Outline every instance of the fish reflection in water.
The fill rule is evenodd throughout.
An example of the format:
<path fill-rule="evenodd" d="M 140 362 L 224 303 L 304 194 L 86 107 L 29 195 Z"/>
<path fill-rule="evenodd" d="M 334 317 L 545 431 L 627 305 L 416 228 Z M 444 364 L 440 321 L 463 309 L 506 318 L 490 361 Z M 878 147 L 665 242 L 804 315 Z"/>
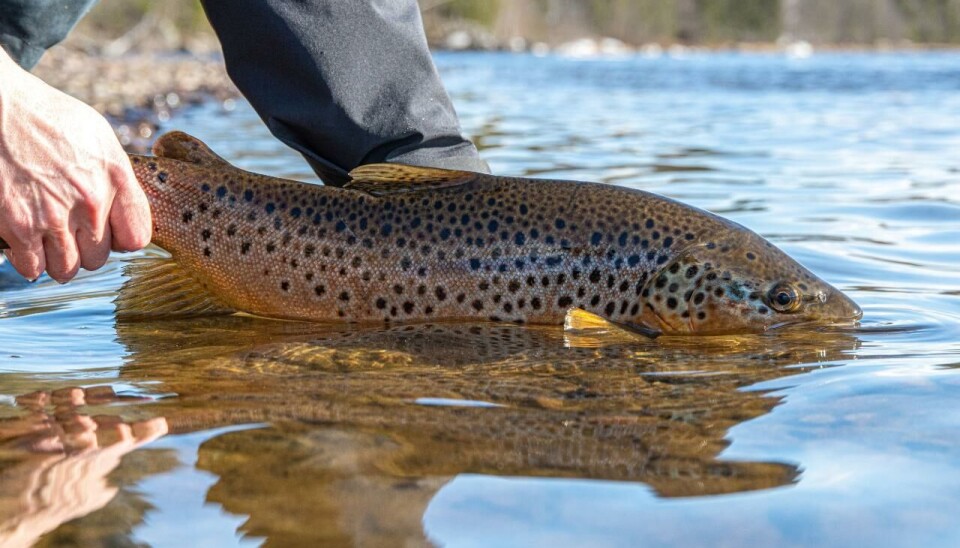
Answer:
<path fill-rule="evenodd" d="M 201 444 L 197 467 L 219 477 L 206 496 L 233 514 L 250 516 L 241 529 L 247 536 L 264 537 L 279 545 L 313 543 L 393 545 L 401 539 L 425 543 L 421 520 L 431 499 L 451 478 L 467 473 L 522 477 L 575 478 L 645 483 L 661 497 L 705 496 L 787 486 L 798 481 L 800 470 L 796 463 L 727 461 L 720 458 L 729 428 L 767 413 L 779 403 L 775 396 L 743 388 L 760 381 L 805 372 L 794 363 L 809 368 L 839 360 L 860 344 L 852 334 L 833 331 L 780 332 L 775 335 L 721 338 L 642 340 L 616 332 L 565 332 L 558 328 L 484 324 L 447 324 L 348 329 L 231 316 L 227 318 L 119 324 L 116 331 L 131 355 L 120 377 L 129 384 L 159 383 L 163 391 L 178 395 L 137 407 L 138 419 L 154 413 L 172 433 L 188 433 L 235 425 L 264 425 L 221 434 Z M 110 512 L 149 507 L 116 500 L 102 510 Z M 84 528 L 82 519 L 57 529 L 57 535 L 69 535 L 74 526 Z M 427 405 L 423 402 L 463 402 L 459 405 Z M 91 470 L 95 480 L 101 481 L 106 471 Z M 131 413 L 129 401 L 119 412 Z"/>

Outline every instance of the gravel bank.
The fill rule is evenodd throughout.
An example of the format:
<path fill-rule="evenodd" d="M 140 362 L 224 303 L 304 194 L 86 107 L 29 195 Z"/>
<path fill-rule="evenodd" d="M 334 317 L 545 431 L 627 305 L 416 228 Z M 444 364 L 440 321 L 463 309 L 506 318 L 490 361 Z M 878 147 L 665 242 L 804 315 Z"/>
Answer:
<path fill-rule="evenodd" d="M 220 56 L 215 53 L 200 55 L 187 52 L 133 53 L 117 57 L 111 57 L 60 46 L 49 50 L 33 73 L 51 85 L 89 104 L 105 115 L 114 127 L 122 144 L 131 152 L 142 152 L 149 146 L 160 123 L 166 122 L 174 111 L 184 106 L 212 100 L 220 102 L 226 109 L 230 109 L 240 94 L 227 75 Z"/>

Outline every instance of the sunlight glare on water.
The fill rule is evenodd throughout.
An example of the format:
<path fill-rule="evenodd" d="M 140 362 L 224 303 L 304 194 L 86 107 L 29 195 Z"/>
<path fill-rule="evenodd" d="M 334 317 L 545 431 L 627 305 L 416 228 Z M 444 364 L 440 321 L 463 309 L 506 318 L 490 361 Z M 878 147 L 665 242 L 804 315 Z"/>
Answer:
<path fill-rule="evenodd" d="M 122 280 L 122 257 L 64 287 L 45 278 L 31 286 L 7 279 L 0 297 L 0 409 L 4 450 L 2 523 L 27 523 L 44 533 L 40 545 L 125 543 L 223 545 L 392 545 L 423 542 L 454 546 L 627 546 L 709 545 L 795 546 L 957 546 L 960 532 L 954 509 L 960 501 L 960 357 L 960 74 L 957 53 L 824 54 L 798 60 L 771 54 L 707 54 L 673 58 L 571 59 L 500 54 L 439 54 L 437 60 L 465 127 L 496 174 L 599 181 L 653 191 L 726 216 L 762 234 L 861 304 L 865 316 L 859 328 L 789 329 L 763 335 L 648 341 L 611 334 L 570 334 L 558 328 L 484 324 L 380 328 L 332 328 L 238 317 L 117 324 L 111 303 Z M 228 113 L 211 103 L 181 113 L 169 126 L 192 133 L 244 169 L 315 182 L 304 161 L 272 138 L 246 104 Z M 104 424 L 130 423 L 136 443 L 110 438 L 101 427 L 96 450 L 69 452 L 89 416 Z M 30 510 L 17 506 L 38 484 L 54 495 Z M 72 477 L 85 496 L 74 500 L 56 477 Z M 56 453 L 58 435 L 69 455 Z"/>

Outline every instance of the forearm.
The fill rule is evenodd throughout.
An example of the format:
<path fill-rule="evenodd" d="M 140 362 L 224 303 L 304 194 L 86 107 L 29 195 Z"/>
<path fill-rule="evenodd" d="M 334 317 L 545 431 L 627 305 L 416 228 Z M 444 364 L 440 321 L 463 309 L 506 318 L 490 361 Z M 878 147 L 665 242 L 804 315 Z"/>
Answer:
<path fill-rule="evenodd" d="M 220 39 L 230 75 L 272 131 L 280 139 L 303 154 L 328 184 L 344 184 L 347 172 L 358 165 L 386 161 L 479 171 L 487 171 L 474 146 L 461 136 L 458 119 L 430 57 L 415 0 L 305 0 L 203 0 L 205 10 Z"/>

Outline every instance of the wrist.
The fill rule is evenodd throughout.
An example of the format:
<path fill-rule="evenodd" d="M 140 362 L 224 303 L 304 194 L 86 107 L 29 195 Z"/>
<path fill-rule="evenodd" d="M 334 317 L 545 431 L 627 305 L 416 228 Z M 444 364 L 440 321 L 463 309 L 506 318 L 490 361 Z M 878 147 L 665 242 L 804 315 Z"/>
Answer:
<path fill-rule="evenodd" d="M 0 98 L 7 91 L 16 85 L 16 83 L 21 80 L 26 71 L 9 56 L 4 48 L 0 47 Z"/>

